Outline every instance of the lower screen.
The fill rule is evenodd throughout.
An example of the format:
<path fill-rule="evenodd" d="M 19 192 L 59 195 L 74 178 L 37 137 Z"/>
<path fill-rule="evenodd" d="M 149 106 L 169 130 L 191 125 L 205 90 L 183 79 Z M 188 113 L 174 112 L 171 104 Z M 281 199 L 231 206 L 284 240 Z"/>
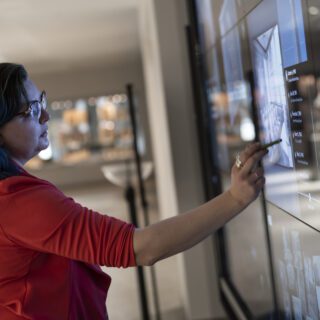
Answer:
<path fill-rule="evenodd" d="M 320 234 L 313 229 L 275 207 L 271 204 L 268 204 L 268 219 L 270 228 L 272 243 L 274 269 L 276 280 L 276 289 L 280 312 L 280 319 L 302 319 L 311 320 L 320 319 Z"/>
<path fill-rule="evenodd" d="M 230 279 L 255 319 L 270 319 L 274 309 L 273 305 L 271 280 L 267 246 L 267 240 L 261 202 L 261 198 L 259 198 L 249 206 L 245 211 L 228 223 L 224 229 L 225 233 L 225 242 Z M 225 188 L 229 182 L 227 177 L 224 182 Z"/>

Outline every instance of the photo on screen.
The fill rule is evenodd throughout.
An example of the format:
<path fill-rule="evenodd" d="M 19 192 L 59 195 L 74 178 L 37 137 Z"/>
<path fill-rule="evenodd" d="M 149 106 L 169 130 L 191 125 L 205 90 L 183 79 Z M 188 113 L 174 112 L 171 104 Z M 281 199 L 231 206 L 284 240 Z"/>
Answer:
<path fill-rule="evenodd" d="M 298 220 L 284 213 L 273 205 L 268 205 L 267 209 L 269 214 L 269 223 L 273 254 L 273 258 L 276 280 L 277 297 L 279 306 L 281 319 L 320 319 L 320 301 L 319 297 L 320 291 L 320 233 L 311 228 Z"/>
<path fill-rule="evenodd" d="M 289 120 L 289 113 L 285 85 L 281 55 L 278 26 L 276 25 L 258 36 L 253 40 L 254 70 L 256 77 L 259 90 L 259 103 L 258 110 L 262 136 L 261 138 L 263 143 L 267 143 L 274 140 L 282 139 L 281 143 L 270 148 L 268 155 L 264 158 L 271 164 L 276 164 L 293 169 L 293 159 L 291 139 L 291 134 Z"/>

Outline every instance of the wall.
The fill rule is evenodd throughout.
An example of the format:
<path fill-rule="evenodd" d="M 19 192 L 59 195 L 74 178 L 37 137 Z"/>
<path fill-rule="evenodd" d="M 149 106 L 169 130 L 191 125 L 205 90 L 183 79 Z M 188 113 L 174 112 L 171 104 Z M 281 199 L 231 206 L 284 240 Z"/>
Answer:
<path fill-rule="evenodd" d="M 144 87 L 141 60 L 139 59 L 134 59 L 131 61 L 124 61 L 120 64 L 101 64 L 89 67 L 84 66 L 79 69 L 68 69 L 55 72 L 45 73 L 30 73 L 31 77 L 40 87 L 44 87 L 47 91 L 49 100 L 59 99 L 63 99 L 83 97 L 89 97 L 93 95 L 106 94 L 112 94 L 126 91 L 125 90 L 125 85 L 130 82 L 134 84 L 139 94 L 143 97 L 144 91 Z"/>

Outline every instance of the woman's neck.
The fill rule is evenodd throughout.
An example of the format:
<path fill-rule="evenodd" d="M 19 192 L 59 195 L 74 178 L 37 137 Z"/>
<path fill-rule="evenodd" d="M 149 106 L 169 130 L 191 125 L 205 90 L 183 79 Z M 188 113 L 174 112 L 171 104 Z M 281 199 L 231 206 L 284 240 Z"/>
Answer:
<path fill-rule="evenodd" d="M 18 166 L 23 167 L 24 165 L 27 161 L 19 159 L 12 157 L 11 158 Z"/>

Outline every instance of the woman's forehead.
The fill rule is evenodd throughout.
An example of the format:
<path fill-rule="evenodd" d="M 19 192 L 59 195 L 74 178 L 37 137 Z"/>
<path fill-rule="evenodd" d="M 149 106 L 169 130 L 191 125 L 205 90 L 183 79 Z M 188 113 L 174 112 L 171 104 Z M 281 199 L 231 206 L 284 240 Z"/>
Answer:
<path fill-rule="evenodd" d="M 34 100 L 38 100 L 41 94 L 41 93 L 37 87 L 32 80 L 28 78 L 29 79 L 25 80 L 24 85 L 28 98 L 29 101 Z"/>

